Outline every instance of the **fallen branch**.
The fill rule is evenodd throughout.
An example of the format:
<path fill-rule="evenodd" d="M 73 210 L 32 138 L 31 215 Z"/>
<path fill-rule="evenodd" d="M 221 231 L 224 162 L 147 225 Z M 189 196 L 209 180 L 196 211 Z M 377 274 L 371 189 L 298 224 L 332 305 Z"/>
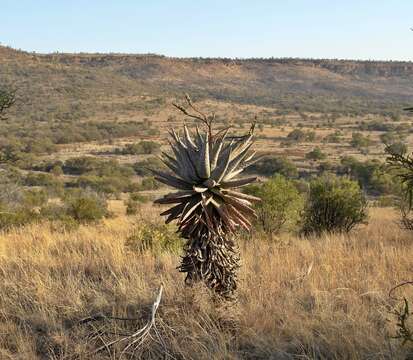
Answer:
<path fill-rule="evenodd" d="M 110 352 L 110 348 L 119 343 L 126 343 L 126 344 L 119 357 L 121 359 L 129 349 L 133 348 L 134 353 L 138 349 L 147 338 L 151 336 L 151 330 L 153 329 L 158 338 L 160 343 L 165 347 L 165 343 L 160 337 L 155 324 L 157 311 L 161 301 L 163 290 L 162 284 L 155 301 L 152 306 L 151 315 L 149 320 L 142 328 L 138 329 L 132 334 L 125 334 L 120 338 L 107 342 L 104 340 L 99 331 L 98 337 L 104 344 L 87 355 L 93 355 L 104 350 Z M 112 317 L 101 314 L 97 314 L 81 320 L 78 324 L 82 325 L 95 322 L 95 321 L 110 320 L 135 321 L 139 319 L 134 318 Z M 94 327 L 92 323 L 92 328 L 97 329 Z M 164 349 L 166 354 L 168 352 Z"/>

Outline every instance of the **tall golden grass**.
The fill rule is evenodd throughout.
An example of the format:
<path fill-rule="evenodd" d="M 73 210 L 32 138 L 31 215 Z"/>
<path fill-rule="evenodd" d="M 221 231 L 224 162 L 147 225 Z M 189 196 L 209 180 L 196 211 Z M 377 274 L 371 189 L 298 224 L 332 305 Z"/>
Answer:
<path fill-rule="evenodd" d="M 391 338 L 396 329 L 394 318 L 389 312 L 398 302 L 388 297 L 388 291 L 395 285 L 413 277 L 413 234 L 400 229 L 391 210 L 375 208 L 369 225 L 358 229 L 350 235 L 328 235 L 312 239 L 299 239 L 289 234 L 270 241 L 255 237 L 241 241 L 242 264 L 237 304 L 220 304 L 204 287 L 187 288 L 183 283 L 183 275 L 177 272 L 178 255 L 131 252 L 125 245 L 126 239 L 143 220 L 124 217 L 106 220 L 99 225 L 87 226 L 68 232 L 57 229 L 49 223 L 35 224 L 0 235 L 0 359 L 119 359 L 124 344 L 106 348 L 104 344 L 121 333 L 143 325 L 159 286 L 163 283 L 164 291 L 157 317 L 157 332 L 135 351 L 134 358 L 203 359 L 397 359 L 406 358 L 410 348 Z M 79 320 L 94 314 L 139 318 L 136 322 L 108 320 L 80 324 Z M 162 221 L 145 211 L 144 216 Z M 405 288 L 405 295 L 413 298 L 411 291 Z M 103 351 L 94 352 L 103 345 Z M 133 357 L 125 354 L 124 359 Z"/>

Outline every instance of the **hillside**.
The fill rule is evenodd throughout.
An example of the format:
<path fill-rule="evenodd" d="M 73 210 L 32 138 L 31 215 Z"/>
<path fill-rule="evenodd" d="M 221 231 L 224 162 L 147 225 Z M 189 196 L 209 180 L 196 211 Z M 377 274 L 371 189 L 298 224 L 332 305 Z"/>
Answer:
<path fill-rule="evenodd" d="M 154 55 L 104 54 L 37 54 L 0 47 L 0 80 L 18 87 L 21 101 L 17 111 L 20 117 L 30 116 L 45 120 L 65 117 L 77 119 L 111 117 L 124 111 L 148 106 L 147 102 L 142 102 L 142 95 L 156 97 L 155 103 L 149 106 L 159 107 L 168 99 L 181 95 L 183 91 L 192 93 L 194 97 L 272 107 L 284 112 L 299 111 L 355 113 L 378 113 L 396 111 L 413 101 L 413 62 L 387 62 L 334 60 L 284 59 L 235 59 L 171 58 Z"/>

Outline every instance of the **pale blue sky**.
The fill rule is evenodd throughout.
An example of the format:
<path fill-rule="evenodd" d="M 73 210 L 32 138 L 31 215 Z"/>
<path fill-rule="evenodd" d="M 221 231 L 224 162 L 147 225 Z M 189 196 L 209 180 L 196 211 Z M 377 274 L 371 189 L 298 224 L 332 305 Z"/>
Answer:
<path fill-rule="evenodd" d="M 155 53 L 173 56 L 232 57 L 298 57 L 413 60 L 413 32 L 409 30 L 413 25 L 413 0 L 238 0 L 213 0 L 207 1 L 193 0 L 32 0 L 0 0 L 0 43 L 24 50 L 42 52 L 104 52 Z"/>

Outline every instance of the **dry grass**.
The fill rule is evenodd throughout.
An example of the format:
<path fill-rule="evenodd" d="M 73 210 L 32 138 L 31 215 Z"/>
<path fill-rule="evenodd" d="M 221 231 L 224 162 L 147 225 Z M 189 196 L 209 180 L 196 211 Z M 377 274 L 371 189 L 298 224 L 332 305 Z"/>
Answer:
<path fill-rule="evenodd" d="M 95 226 L 84 226 L 72 232 L 57 231 L 49 224 L 38 224 L 0 235 L 0 359 L 119 359 L 121 346 L 91 355 L 108 336 L 92 338 L 92 325 L 77 325 L 80 319 L 95 313 L 141 318 L 138 322 L 123 327 L 141 326 L 160 285 L 164 283 L 164 294 L 158 314 L 158 328 L 163 344 L 155 336 L 145 344 L 146 352 L 135 353 L 135 358 L 220 359 L 288 359 L 292 358 L 321 359 L 365 359 L 406 358 L 408 349 L 389 337 L 396 331 L 388 311 L 396 303 L 388 298 L 388 290 L 397 283 L 413 277 L 413 246 L 412 235 L 399 229 L 391 210 L 374 210 L 370 225 L 360 229 L 350 236 L 329 236 L 306 240 L 288 236 L 271 243 L 258 239 L 242 241 L 241 248 L 244 262 L 240 275 L 239 303 L 231 306 L 218 305 L 203 287 L 184 288 L 182 276 L 174 269 L 180 259 L 172 254 L 131 253 L 125 246 L 125 239 L 142 220 L 120 217 Z M 113 321 L 105 330 L 119 331 Z M 161 357 L 166 348 L 170 356 Z M 145 218 L 154 216 L 145 211 Z"/>

